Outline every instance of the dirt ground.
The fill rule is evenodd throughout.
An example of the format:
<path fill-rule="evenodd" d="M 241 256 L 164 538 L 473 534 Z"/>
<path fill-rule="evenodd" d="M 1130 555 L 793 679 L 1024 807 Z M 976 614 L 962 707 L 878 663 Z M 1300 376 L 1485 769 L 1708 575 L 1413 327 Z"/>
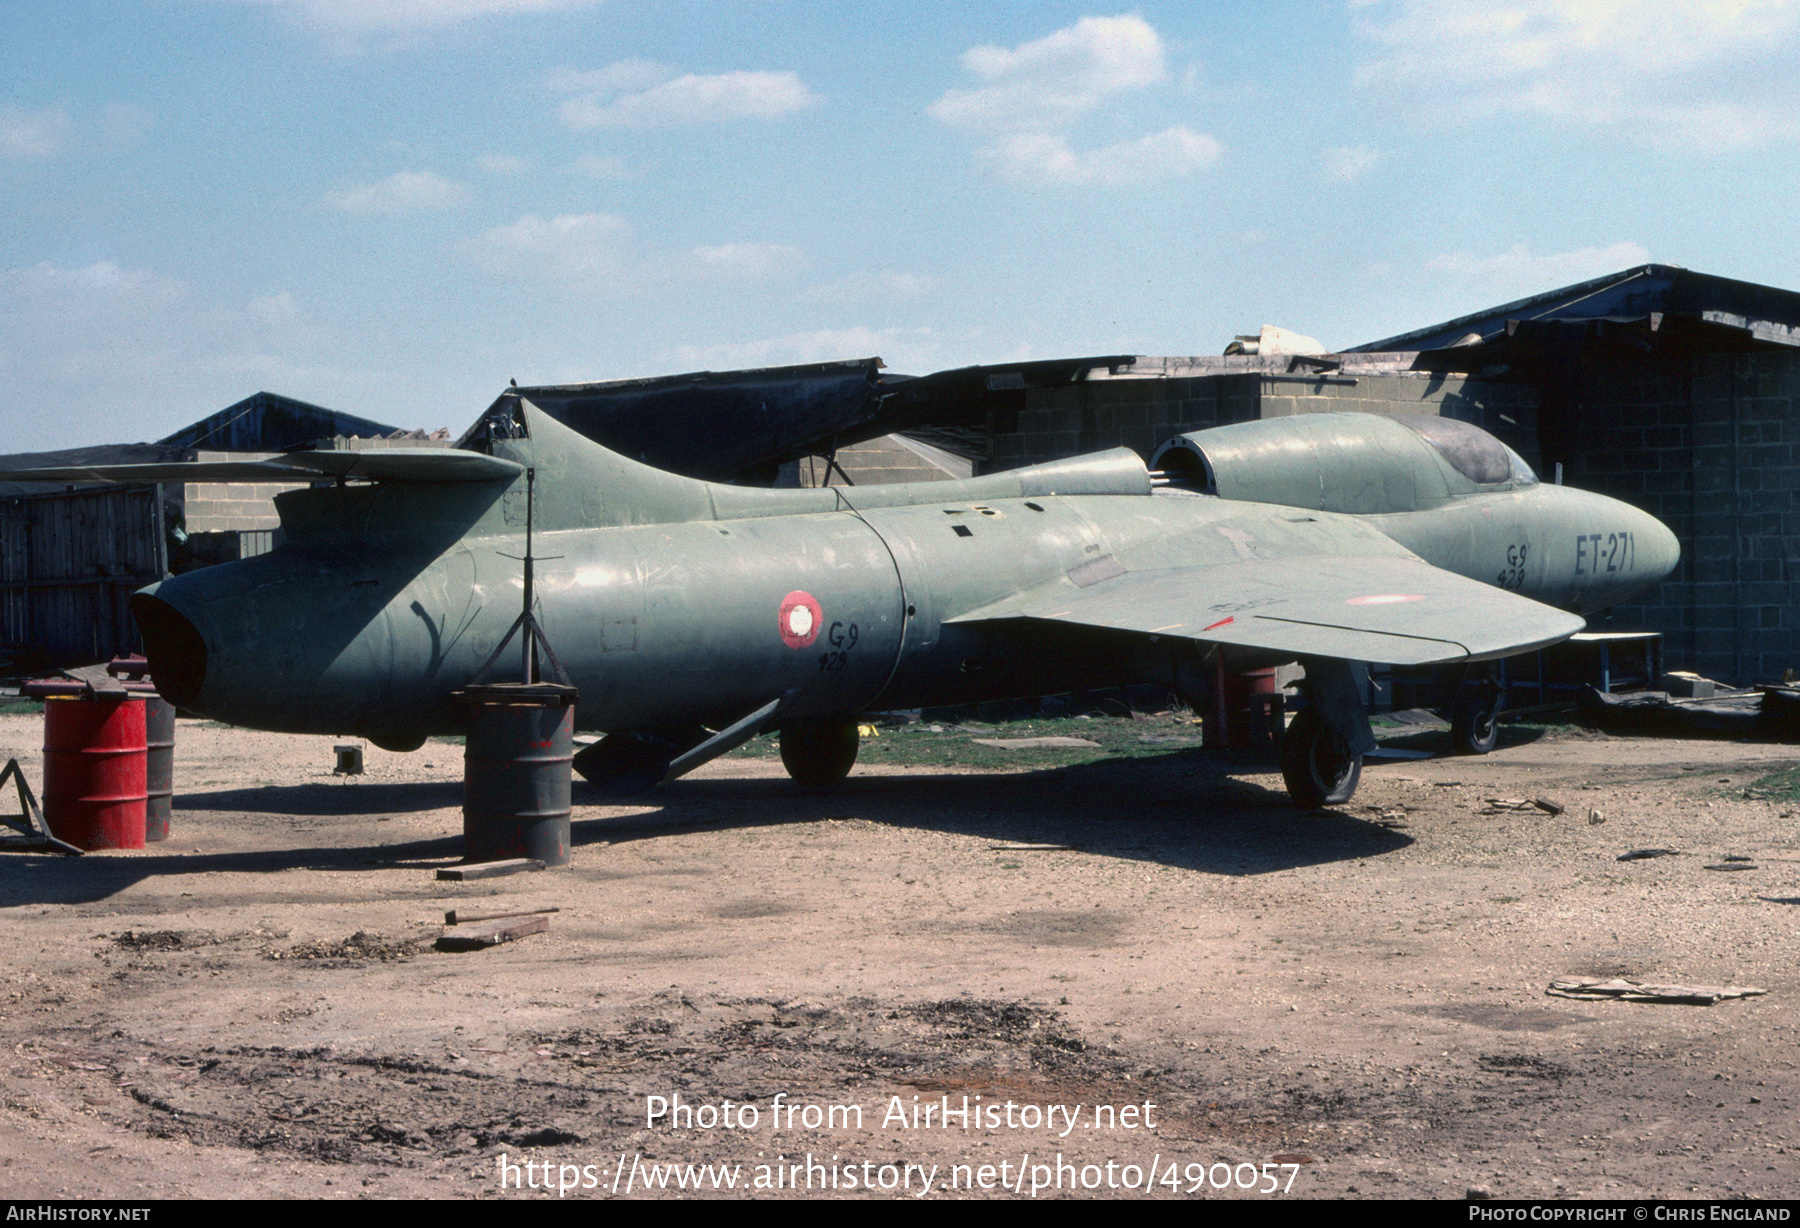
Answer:
<path fill-rule="evenodd" d="M 588 804 L 578 781 L 571 866 L 466 885 L 433 877 L 460 858 L 460 747 L 437 743 L 404 757 L 369 748 L 365 776 L 333 778 L 332 742 L 181 723 L 173 840 L 140 853 L 0 857 L 0 1191 L 12 1198 L 694 1196 L 989 1196 L 1348 1197 L 1790 1198 L 1800 1192 L 1797 803 L 1744 788 L 1800 759 L 1796 747 L 1510 732 L 1494 755 L 1371 761 L 1353 805 L 1309 814 L 1291 807 L 1270 764 L 1206 756 L 1169 731 L 1150 755 L 1011 771 L 874 764 L 831 793 L 800 791 L 769 758 L 728 758 L 631 805 Z M 1566 974 L 1762 988 L 1767 995 L 1705 1006 L 1572 1001 L 1545 992 Z M 445 909 L 556 909 L 547 932 L 473 954 L 434 950 Z M 0 748 L 41 781 L 37 717 L 0 716 Z M 1543 796 L 1567 811 L 1493 811 L 1486 799 Z M 1646 847 L 1676 855 L 1620 861 Z"/>

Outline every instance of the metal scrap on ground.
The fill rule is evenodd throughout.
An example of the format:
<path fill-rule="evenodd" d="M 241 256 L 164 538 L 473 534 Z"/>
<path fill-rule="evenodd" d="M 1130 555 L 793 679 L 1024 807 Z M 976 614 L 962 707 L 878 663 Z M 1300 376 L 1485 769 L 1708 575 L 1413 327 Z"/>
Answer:
<path fill-rule="evenodd" d="M 1694 986 L 1649 984 L 1620 979 L 1566 977 L 1553 980 L 1546 992 L 1550 995 L 1582 1000 L 1616 999 L 1626 1001 L 1710 1005 L 1726 999 L 1764 995 L 1767 990 L 1745 986 Z"/>

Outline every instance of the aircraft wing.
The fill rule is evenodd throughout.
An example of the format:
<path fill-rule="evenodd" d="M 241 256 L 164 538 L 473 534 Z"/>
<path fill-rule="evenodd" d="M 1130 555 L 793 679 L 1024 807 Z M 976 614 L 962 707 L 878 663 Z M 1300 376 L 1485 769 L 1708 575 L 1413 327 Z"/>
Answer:
<path fill-rule="evenodd" d="M 1494 659 L 1554 644 L 1583 629 L 1584 618 L 1435 567 L 1414 557 L 1337 555 L 1270 559 L 1136 571 L 1113 567 L 1104 579 L 1057 581 L 947 620 L 962 623 L 1024 619 L 1190 639 L 1224 646 L 1399 665 L 1418 665 Z"/>
<path fill-rule="evenodd" d="M 309 482 L 328 477 L 433 483 L 487 481 L 512 478 L 524 470 L 518 462 L 461 449 L 396 447 L 364 450 L 294 452 L 261 461 L 176 462 L 0 471 L 0 482 L 97 482 L 146 484 L 160 482 Z"/>

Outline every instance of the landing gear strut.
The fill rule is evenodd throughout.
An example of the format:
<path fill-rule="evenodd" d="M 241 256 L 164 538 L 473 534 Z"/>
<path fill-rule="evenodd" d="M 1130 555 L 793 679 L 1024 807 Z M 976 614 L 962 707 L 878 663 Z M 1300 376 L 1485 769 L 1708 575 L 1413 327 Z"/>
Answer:
<path fill-rule="evenodd" d="M 783 764 L 792 779 L 802 786 L 820 786 L 833 784 L 845 778 L 856 761 L 859 743 L 859 730 L 855 719 L 829 718 L 786 722 L 780 729 L 780 753 Z"/>

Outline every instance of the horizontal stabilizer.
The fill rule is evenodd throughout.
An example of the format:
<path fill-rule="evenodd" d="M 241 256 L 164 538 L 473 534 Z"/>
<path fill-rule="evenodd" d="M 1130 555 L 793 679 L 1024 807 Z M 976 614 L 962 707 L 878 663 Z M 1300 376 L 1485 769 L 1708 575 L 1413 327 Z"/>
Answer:
<path fill-rule="evenodd" d="M 1443 570 L 1415 558 L 1330 556 L 1248 561 L 1220 565 L 1120 573 L 1078 590 L 1062 584 L 1027 592 L 948 621 L 959 623 L 1027 619 L 1189 639 L 1232 647 L 1398 665 L 1418 665 L 1492 659 L 1528 651 L 1560 641 L 1584 628 L 1584 618 Z"/>
<path fill-rule="evenodd" d="M 364 450 L 294 452 L 264 461 L 217 461 L 114 465 L 0 471 L 0 482 L 100 482 L 126 484 L 193 482 L 310 482 L 328 478 L 429 483 L 494 481 L 515 478 L 524 468 L 518 462 L 465 450 L 445 448 L 388 448 Z"/>

